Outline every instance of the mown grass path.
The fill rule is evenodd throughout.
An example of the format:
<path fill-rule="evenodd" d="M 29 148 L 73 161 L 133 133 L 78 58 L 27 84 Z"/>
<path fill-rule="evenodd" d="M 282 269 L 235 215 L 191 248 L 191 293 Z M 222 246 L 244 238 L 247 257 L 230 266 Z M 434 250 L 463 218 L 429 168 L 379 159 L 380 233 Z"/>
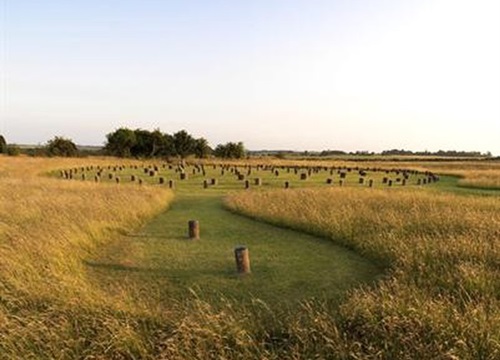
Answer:
<path fill-rule="evenodd" d="M 347 290 L 357 285 L 375 280 L 381 273 L 381 269 L 353 252 L 334 244 L 328 240 L 266 224 L 231 213 L 223 207 L 221 194 L 180 192 L 171 207 L 151 221 L 148 225 L 136 233 L 126 235 L 104 251 L 99 257 L 88 262 L 94 274 L 99 274 L 100 284 L 111 290 L 117 286 L 140 289 L 139 293 L 150 292 L 149 301 L 159 302 L 164 305 L 185 300 L 194 291 L 202 298 L 216 304 L 222 297 L 245 302 L 257 298 L 272 306 L 286 307 L 297 305 L 300 301 L 313 298 L 336 304 Z M 236 274 L 233 249 L 237 245 L 247 245 L 250 251 L 252 275 L 242 277 Z M 191 219 L 200 220 L 201 240 L 189 240 L 187 236 L 187 222 Z"/>

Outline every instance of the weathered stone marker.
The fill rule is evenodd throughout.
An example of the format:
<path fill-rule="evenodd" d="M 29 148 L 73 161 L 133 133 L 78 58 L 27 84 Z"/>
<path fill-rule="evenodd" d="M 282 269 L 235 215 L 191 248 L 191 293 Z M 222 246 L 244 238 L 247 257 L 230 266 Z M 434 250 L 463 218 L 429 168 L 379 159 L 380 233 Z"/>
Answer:
<path fill-rule="evenodd" d="M 199 221 L 195 220 L 192 220 L 188 221 L 188 230 L 189 238 L 192 239 L 199 239 L 200 237 L 200 230 Z"/>
<path fill-rule="evenodd" d="M 243 246 L 237 246 L 234 251 L 235 255 L 236 264 L 237 272 L 240 274 L 248 274 L 251 272 L 250 267 L 249 251 L 247 247 Z"/>

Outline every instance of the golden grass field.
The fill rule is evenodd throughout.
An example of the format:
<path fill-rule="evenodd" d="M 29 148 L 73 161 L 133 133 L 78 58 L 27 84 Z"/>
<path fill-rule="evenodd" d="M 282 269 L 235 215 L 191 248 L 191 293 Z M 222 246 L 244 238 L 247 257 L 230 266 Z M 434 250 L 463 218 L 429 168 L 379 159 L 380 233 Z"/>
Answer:
<path fill-rule="evenodd" d="M 499 197 L 477 197 L 431 192 L 423 189 L 386 191 L 373 189 L 338 188 L 334 189 L 239 193 L 227 198 L 227 206 L 238 212 L 280 225 L 318 234 L 349 247 L 370 258 L 387 264 L 390 269 L 385 280 L 381 281 L 376 288 L 358 290 L 343 304 L 336 326 L 342 330 L 348 343 L 360 345 L 360 357 L 379 358 L 411 358 L 414 353 L 420 358 L 494 359 L 500 356 L 500 202 Z"/>
<path fill-rule="evenodd" d="M 120 320 L 116 313 L 128 309 L 127 298 L 109 298 L 106 293 L 93 286 L 82 260 L 96 252 L 120 232 L 138 227 L 165 207 L 172 196 L 171 191 L 151 188 L 142 189 L 129 187 L 120 187 L 81 182 L 64 182 L 57 179 L 40 176 L 46 171 L 85 164 L 89 160 L 71 159 L 67 160 L 14 157 L 0 157 L 0 358 L 10 359 L 23 358 L 76 358 L 85 354 L 85 347 L 94 353 L 105 353 L 105 347 L 120 347 L 118 341 L 111 341 L 114 337 L 131 331 L 127 321 Z M 95 344 L 87 344 L 85 336 L 86 332 L 94 332 Z M 127 335 L 119 341 L 126 341 Z"/>
<path fill-rule="evenodd" d="M 500 197 L 440 192 L 438 188 L 373 189 L 352 187 L 235 192 L 226 199 L 226 206 L 234 211 L 265 221 L 319 235 L 330 241 L 341 244 L 386 267 L 386 275 L 376 285 L 364 286 L 350 292 L 338 310 L 333 311 L 315 300 L 303 302 L 301 312 L 275 313 L 257 299 L 252 307 L 240 307 L 225 298 L 213 305 L 195 294 L 192 301 L 180 303 L 155 302 L 159 290 L 147 282 L 138 287 L 126 281 L 105 285 L 93 277 L 84 260 L 100 257 L 102 248 L 120 248 L 120 234 L 132 232 L 148 222 L 169 205 L 175 195 L 163 187 L 61 180 L 46 175 L 50 172 L 89 165 L 106 165 L 124 161 L 110 158 L 56 159 L 0 156 L 0 359 L 291 359 L 314 358 L 352 359 L 500 359 Z M 389 168 L 412 168 L 462 176 L 461 185 L 496 188 L 500 180 L 500 162 L 399 162 L 338 163 L 334 164 Z M 269 162 L 277 165 L 298 164 L 292 161 L 256 159 L 255 163 Z M 329 165 L 333 162 L 299 162 L 304 166 Z"/>

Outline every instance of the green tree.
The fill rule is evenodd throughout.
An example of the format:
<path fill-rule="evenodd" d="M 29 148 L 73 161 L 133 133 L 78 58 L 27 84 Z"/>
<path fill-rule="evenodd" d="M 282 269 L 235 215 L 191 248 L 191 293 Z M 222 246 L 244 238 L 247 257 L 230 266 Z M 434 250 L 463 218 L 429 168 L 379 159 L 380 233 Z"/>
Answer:
<path fill-rule="evenodd" d="M 216 157 L 224 158 L 239 159 L 246 157 L 246 151 L 243 143 L 241 142 L 236 143 L 232 142 L 229 142 L 224 145 L 220 144 L 215 148 L 214 153 Z"/>
<path fill-rule="evenodd" d="M 161 142 L 160 143 L 160 147 L 157 154 L 159 156 L 167 157 L 174 156 L 176 155 L 175 151 L 174 144 L 173 136 L 169 134 L 162 134 Z"/>
<path fill-rule="evenodd" d="M 21 148 L 18 146 L 14 144 L 9 144 L 7 147 L 6 151 L 7 155 L 12 156 L 16 156 L 20 155 L 21 151 Z"/>
<path fill-rule="evenodd" d="M 131 151 L 131 155 L 137 157 L 155 157 L 164 155 L 168 156 L 173 154 L 171 137 L 167 135 L 162 133 L 158 128 L 151 132 L 147 130 L 137 129 L 134 132 L 136 138 L 136 142 Z"/>
<path fill-rule="evenodd" d="M 113 132 L 106 135 L 107 139 L 107 142 L 105 146 L 105 149 L 108 154 L 121 157 L 130 157 L 132 154 L 132 148 L 137 145 L 137 140 L 136 135 L 134 131 L 130 129 L 121 127 Z"/>
<path fill-rule="evenodd" d="M 185 130 L 181 130 L 173 134 L 173 146 L 175 150 L 175 154 L 183 158 L 189 155 L 194 154 L 195 146 L 195 139 L 189 134 Z"/>
<path fill-rule="evenodd" d="M 74 142 L 70 139 L 65 138 L 56 136 L 56 137 L 48 142 L 46 147 L 46 151 L 49 156 L 73 157 L 78 155 L 78 151 L 77 147 Z"/>
<path fill-rule="evenodd" d="M 207 140 L 203 138 L 199 138 L 195 140 L 194 149 L 194 153 L 197 158 L 206 158 L 212 153 L 212 149 L 211 148 L 208 144 Z"/>
<path fill-rule="evenodd" d="M 7 151 L 7 143 L 3 135 L 0 135 L 0 154 L 6 153 Z"/>
<path fill-rule="evenodd" d="M 131 149 L 131 155 L 135 157 L 149 157 L 153 156 L 154 151 L 152 133 L 149 131 L 141 129 L 134 130 L 135 139 L 136 139 L 135 143 Z"/>

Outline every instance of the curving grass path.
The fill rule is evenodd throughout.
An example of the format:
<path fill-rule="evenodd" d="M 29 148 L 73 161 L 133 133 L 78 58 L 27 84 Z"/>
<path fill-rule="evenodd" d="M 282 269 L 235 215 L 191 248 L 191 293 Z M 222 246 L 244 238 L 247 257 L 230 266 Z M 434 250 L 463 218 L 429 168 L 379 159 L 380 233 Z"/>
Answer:
<path fill-rule="evenodd" d="M 171 207 L 138 232 L 126 235 L 98 257 L 88 262 L 94 274 L 99 274 L 99 283 L 112 290 L 115 285 L 139 288 L 150 294 L 150 300 L 165 305 L 185 300 L 194 291 L 202 298 L 216 304 L 223 297 L 245 302 L 257 298 L 262 300 L 272 307 L 296 306 L 302 300 L 316 298 L 335 305 L 346 291 L 354 286 L 375 280 L 381 273 L 381 269 L 353 252 L 320 238 L 266 224 L 234 214 L 223 208 L 221 195 L 216 193 L 190 193 L 181 191 Z M 252 275 L 241 277 L 235 273 L 234 247 L 241 244 L 248 246 L 250 251 Z M 194 218 L 200 221 L 201 239 L 197 241 L 187 240 L 187 221 Z"/>

